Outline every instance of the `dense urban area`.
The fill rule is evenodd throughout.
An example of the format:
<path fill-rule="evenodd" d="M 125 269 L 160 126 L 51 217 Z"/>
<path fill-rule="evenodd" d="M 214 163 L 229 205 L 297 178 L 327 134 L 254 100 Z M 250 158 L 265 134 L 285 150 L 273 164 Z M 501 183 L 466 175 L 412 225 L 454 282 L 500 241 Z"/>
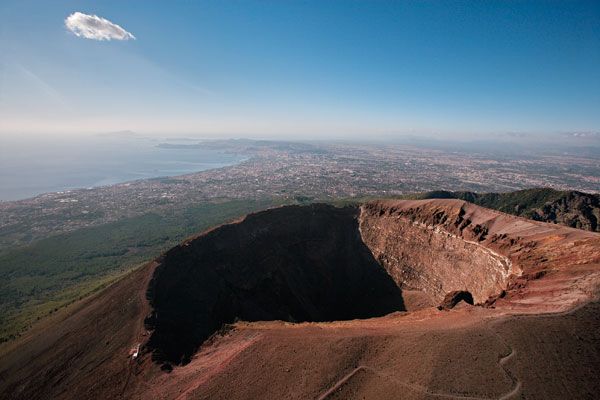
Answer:
<path fill-rule="evenodd" d="M 597 157 L 576 156 L 572 154 L 550 154 L 494 155 L 484 152 L 431 149 L 412 145 L 314 144 L 239 140 L 209 142 L 200 146 L 249 156 L 248 160 L 237 165 L 175 177 L 142 180 L 102 187 L 44 194 L 27 200 L 0 203 L 0 247 L 27 243 L 54 234 L 72 231 L 83 227 L 94 226 L 154 211 L 179 209 L 206 202 L 219 202 L 238 199 L 278 199 L 283 201 L 306 200 L 310 201 L 379 196 L 395 196 L 409 193 L 436 190 L 459 190 L 483 192 L 503 192 L 533 187 L 547 187 L 557 189 L 597 192 L 600 188 L 600 163 Z"/>

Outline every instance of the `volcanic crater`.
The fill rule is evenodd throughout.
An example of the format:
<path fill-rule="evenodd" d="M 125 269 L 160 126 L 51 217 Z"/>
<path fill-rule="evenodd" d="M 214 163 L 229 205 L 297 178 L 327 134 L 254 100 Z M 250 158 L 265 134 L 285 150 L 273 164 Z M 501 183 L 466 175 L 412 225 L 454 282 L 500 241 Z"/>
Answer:
<path fill-rule="evenodd" d="M 600 358 L 600 234 L 516 217 L 459 200 L 433 199 L 412 201 L 380 200 L 342 208 L 325 205 L 293 206 L 265 210 L 191 238 L 107 287 L 34 326 L 26 336 L 0 349 L 0 397 L 26 400 L 87 398 L 174 399 L 378 399 L 401 398 L 421 400 L 444 398 L 508 399 L 515 398 L 598 398 Z"/>
<path fill-rule="evenodd" d="M 247 321 L 280 320 L 294 322 L 343 320 L 380 316 L 405 309 L 400 288 L 379 264 L 360 236 L 358 216 L 360 211 L 354 207 L 337 208 L 325 205 L 315 205 L 305 207 L 293 206 L 274 209 L 248 216 L 241 222 L 222 226 L 176 247 L 164 254 L 149 286 L 148 297 L 154 312 L 146 319 L 146 326 L 153 332 L 148 345 L 154 352 L 154 359 L 180 364 L 188 362 L 200 344 L 223 325 L 239 319 Z"/>
<path fill-rule="evenodd" d="M 279 320 L 293 322 L 315 322 L 369 318 L 412 309 L 412 301 L 404 301 L 405 294 L 425 300 L 425 305 L 437 305 L 454 292 L 463 296 L 443 302 L 452 306 L 460 299 L 489 306 L 498 298 L 504 296 L 510 282 L 523 272 L 500 249 L 503 245 L 516 243 L 505 235 L 490 234 L 490 220 L 478 224 L 469 216 L 464 202 L 452 201 L 453 207 L 431 207 L 431 202 L 415 207 L 398 207 L 381 201 L 340 208 L 322 204 L 282 207 L 253 214 L 238 222 L 222 226 L 187 241 L 165 253 L 159 260 L 147 292 L 152 311 L 145 321 L 146 328 L 152 332 L 146 348 L 152 352 L 154 360 L 160 363 L 187 364 L 204 341 L 226 324 L 239 320 L 250 321 Z"/>

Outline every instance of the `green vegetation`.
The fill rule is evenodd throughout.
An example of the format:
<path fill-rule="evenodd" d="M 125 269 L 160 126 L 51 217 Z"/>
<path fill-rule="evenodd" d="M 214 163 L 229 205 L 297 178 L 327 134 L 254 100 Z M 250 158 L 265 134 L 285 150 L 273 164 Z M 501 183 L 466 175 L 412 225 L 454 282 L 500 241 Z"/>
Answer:
<path fill-rule="evenodd" d="M 61 291 L 48 293 L 45 299 L 32 301 L 17 309 L 8 309 L 7 314 L 3 315 L 0 327 L 0 343 L 7 341 L 16 337 L 23 331 L 30 327 L 32 323 L 56 312 L 60 309 L 86 297 L 106 287 L 131 271 L 124 272 L 120 271 L 103 276 L 80 283 Z"/>
<path fill-rule="evenodd" d="M 459 192 L 437 191 L 425 193 L 416 196 L 419 198 L 453 198 L 465 200 L 481 206 L 498 210 L 507 213 L 529 217 L 533 210 L 541 209 L 545 204 L 556 202 L 568 196 L 572 192 L 564 191 L 559 191 L 547 188 L 542 188 L 538 189 L 529 189 L 505 193 L 491 193 Z"/>
<path fill-rule="evenodd" d="M 162 214 L 150 213 L 99 226 L 80 229 L 76 231 L 43 239 L 26 246 L 5 250 L 0 255 L 0 342 L 10 339 L 41 317 L 108 284 L 141 263 L 148 261 L 189 236 L 252 212 L 281 204 L 274 199 L 259 200 L 240 200 L 217 203 L 206 203 L 185 209 Z"/>
<path fill-rule="evenodd" d="M 505 193 L 485 193 L 437 191 L 410 195 L 403 198 L 423 199 L 432 198 L 453 198 L 465 200 L 487 208 L 495 209 L 503 212 L 539 221 L 560 224 L 574 228 L 600 232 L 600 195 L 573 191 L 559 191 L 547 188 L 537 188 Z"/>

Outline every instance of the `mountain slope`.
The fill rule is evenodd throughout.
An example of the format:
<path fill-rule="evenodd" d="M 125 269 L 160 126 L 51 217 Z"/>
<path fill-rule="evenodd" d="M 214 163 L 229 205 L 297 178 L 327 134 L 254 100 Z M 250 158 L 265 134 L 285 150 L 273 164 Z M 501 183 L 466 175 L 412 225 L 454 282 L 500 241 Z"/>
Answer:
<path fill-rule="evenodd" d="M 573 191 L 559 191 L 548 188 L 537 188 L 505 193 L 486 193 L 464 192 L 436 191 L 424 193 L 415 197 L 425 199 L 439 198 L 438 199 L 451 198 L 465 200 L 478 205 L 538 221 L 554 223 L 595 232 L 600 232 L 600 195 Z"/>
<path fill-rule="evenodd" d="M 123 398 L 140 399 L 330 399 L 530 398 L 594 398 L 600 390 L 597 372 L 600 367 L 600 324 L 598 300 L 600 292 L 600 234 L 515 217 L 457 200 L 433 200 L 406 201 L 388 200 L 370 202 L 358 208 L 337 209 L 329 206 L 290 207 L 268 210 L 198 235 L 95 295 L 57 313 L 23 337 L 0 348 L 0 398 L 21 399 Z M 386 314 L 361 312 L 389 285 L 370 272 L 376 267 L 386 271 L 404 295 L 406 286 L 442 300 L 446 292 L 467 289 L 478 302 L 492 294 L 484 306 L 471 306 L 463 302 L 447 312 L 431 306 L 414 311 Z M 185 333 L 167 329 L 183 322 L 204 326 L 207 313 L 227 324 L 201 343 L 181 365 L 167 364 L 152 356 L 169 349 L 152 341 L 155 336 L 169 339 L 169 345 L 183 341 Z M 235 322 L 237 318 L 255 315 L 267 311 L 275 321 Z M 315 305 L 331 305 L 333 313 L 322 313 Z M 215 297 L 198 302 L 199 294 L 205 295 L 215 290 Z M 155 324 L 144 325 L 147 316 L 155 316 Z M 376 318 L 329 321 L 372 315 Z M 360 312 L 339 316 L 353 307 Z M 304 323 L 291 323 L 305 313 Z M 368 255 L 360 250 L 363 243 L 370 250 Z M 373 288 L 374 295 L 363 295 Z"/>

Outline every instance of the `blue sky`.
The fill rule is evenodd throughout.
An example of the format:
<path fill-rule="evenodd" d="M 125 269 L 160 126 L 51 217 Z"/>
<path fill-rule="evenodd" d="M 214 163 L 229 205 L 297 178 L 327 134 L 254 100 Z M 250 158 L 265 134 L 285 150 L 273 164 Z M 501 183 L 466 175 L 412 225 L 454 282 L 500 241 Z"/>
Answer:
<path fill-rule="evenodd" d="M 19 1 L 1 0 L 0 13 L 0 135 L 28 133 L 73 134 L 125 130 L 165 135 L 196 134 L 207 136 L 295 137 L 366 137 L 404 135 L 476 136 L 509 132 L 600 132 L 600 1 L 509 1 L 505 2 L 403 1 L 256 1 Z M 65 27 L 65 19 L 74 12 L 102 17 L 130 32 L 136 39 L 103 41 L 79 37 Z"/>

